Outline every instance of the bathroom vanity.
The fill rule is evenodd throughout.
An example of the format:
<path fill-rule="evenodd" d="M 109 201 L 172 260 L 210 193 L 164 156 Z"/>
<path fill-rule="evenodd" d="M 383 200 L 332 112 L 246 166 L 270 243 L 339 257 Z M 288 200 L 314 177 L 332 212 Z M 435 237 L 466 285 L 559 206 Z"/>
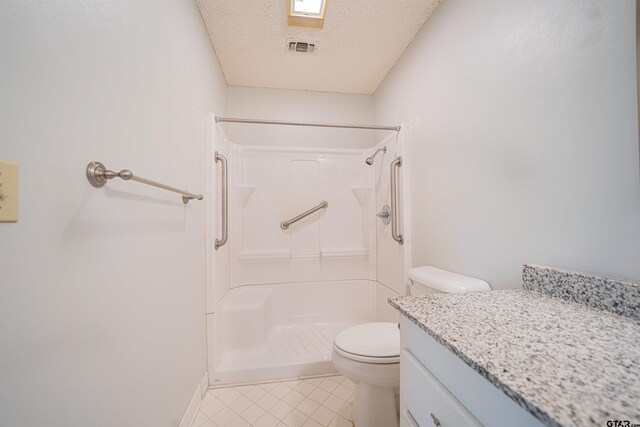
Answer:
<path fill-rule="evenodd" d="M 401 396 L 400 423 L 402 427 L 449 426 L 606 426 L 608 421 L 619 420 L 640 423 L 640 285 L 548 268 L 526 265 L 524 271 L 524 288 L 459 294 L 442 294 L 390 298 L 390 304 L 401 312 Z"/>

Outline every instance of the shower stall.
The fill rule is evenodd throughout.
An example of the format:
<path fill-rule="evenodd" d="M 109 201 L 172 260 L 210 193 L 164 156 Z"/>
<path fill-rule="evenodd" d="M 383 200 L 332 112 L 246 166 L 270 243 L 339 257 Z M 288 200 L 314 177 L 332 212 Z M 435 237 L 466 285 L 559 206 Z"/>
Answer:
<path fill-rule="evenodd" d="M 393 312 L 387 309 L 386 298 L 404 291 L 410 244 L 397 235 L 409 234 L 407 183 L 402 177 L 406 176 L 408 151 L 401 130 L 369 131 L 383 135 L 377 145 L 365 149 L 250 145 L 234 143 L 225 133 L 224 126 L 272 126 L 281 124 L 251 123 L 221 124 L 225 120 L 211 117 L 208 138 L 207 190 L 206 307 L 209 383 L 213 386 L 322 375 L 336 372 L 331 362 L 332 343 L 337 331 L 358 323 L 393 319 Z"/>

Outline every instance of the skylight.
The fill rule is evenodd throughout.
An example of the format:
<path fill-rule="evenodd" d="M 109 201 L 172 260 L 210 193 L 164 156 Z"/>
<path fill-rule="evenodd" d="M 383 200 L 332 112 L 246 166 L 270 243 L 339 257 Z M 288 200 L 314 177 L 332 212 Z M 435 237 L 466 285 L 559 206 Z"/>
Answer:
<path fill-rule="evenodd" d="M 323 6 L 324 0 L 294 0 L 292 3 L 292 8 L 291 13 L 300 15 L 309 16 L 314 16 L 318 17 L 322 16 Z"/>
<path fill-rule="evenodd" d="M 288 0 L 288 25 L 291 27 L 295 27 L 313 29 L 322 29 L 326 10 L 326 4 L 328 0 Z"/>

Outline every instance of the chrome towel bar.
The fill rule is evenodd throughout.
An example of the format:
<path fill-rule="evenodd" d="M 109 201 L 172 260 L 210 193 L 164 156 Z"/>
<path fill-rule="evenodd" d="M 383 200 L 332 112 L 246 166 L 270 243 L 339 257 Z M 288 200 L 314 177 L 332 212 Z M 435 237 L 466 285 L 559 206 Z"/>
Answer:
<path fill-rule="evenodd" d="M 100 162 L 90 162 L 86 169 L 86 175 L 88 180 L 92 186 L 99 188 L 105 185 L 107 181 L 113 178 L 118 177 L 126 181 L 130 180 L 135 181 L 176 193 L 181 194 L 182 196 L 183 203 L 186 204 L 191 200 L 202 200 L 203 196 L 200 194 L 196 194 L 157 182 L 134 175 L 131 170 L 126 169 L 116 172 L 109 170 Z"/>
<path fill-rule="evenodd" d="M 320 204 L 314 207 L 287 221 L 283 221 L 280 225 L 283 230 L 289 229 L 289 226 L 312 214 L 321 209 L 325 209 L 329 206 L 327 201 L 321 201 Z"/>

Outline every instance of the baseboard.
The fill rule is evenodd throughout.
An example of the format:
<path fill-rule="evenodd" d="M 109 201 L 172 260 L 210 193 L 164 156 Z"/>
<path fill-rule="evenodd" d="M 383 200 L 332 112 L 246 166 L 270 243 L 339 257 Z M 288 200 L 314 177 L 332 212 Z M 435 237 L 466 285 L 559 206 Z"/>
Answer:
<path fill-rule="evenodd" d="M 205 373 L 203 378 L 198 385 L 188 406 L 179 424 L 179 427 L 191 427 L 195 419 L 199 409 L 202 402 L 203 397 L 206 392 L 206 386 L 203 391 L 203 384 L 208 384 L 208 373 Z"/>
<path fill-rule="evenodd" d="M 209 387 L 208 374 L 206 371 L 200 383 L 201 387 L 201 397 L 204 398 L 204 396 L 206 393 Z"/>

